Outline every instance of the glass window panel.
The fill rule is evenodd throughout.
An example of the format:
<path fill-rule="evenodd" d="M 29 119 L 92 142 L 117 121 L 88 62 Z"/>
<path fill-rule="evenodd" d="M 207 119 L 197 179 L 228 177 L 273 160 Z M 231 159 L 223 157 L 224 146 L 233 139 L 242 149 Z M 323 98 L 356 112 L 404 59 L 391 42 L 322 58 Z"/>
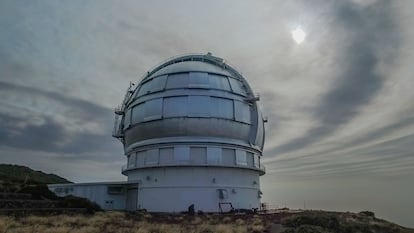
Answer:
<path fill-rule="evenodd" d="M 198 72 L 190 72 L 189 75 L 189 87 L 192 88 L 209 88 L 210 84 L 209 85 L 208 73 Z"/>
<path fill-rule="evenodd" d="M 127 164 L 128 168 L 130 168 L 135 167 L 136 161 L 136 154 L 134 153 L 135 154 L 130 154 L 128 157 L 128 166 Z"/>
<path fill-rule="evenodd" d="M 165 88 L 167 77 L 167 75 L 162 75 L 164 76 L 160 76 L 153 79 L 151 83 L 151 92 L 161 91 L 162 90 Z"/>
<path fill-rule="evenodd" d="M 188 101 L 187 103 L 188 97 L 186 96 L 179 96 L 181 97 L 176 97 L 164 98 L 164 104 L 163 115 L 164 117 L 168 117 L 187 116 L 188 115 L 187 108 Z"/>
<path fill-rule="evenodd" d="M 210 97 L 208 96 L 189 96 L 188 99 L 188 116 L 193 117 L 210 117 Z"/>
<path fill-rule="evenodd" d="M 141 151 L 137 152 L 137 163 L 136 161 L 137 166 L 143 166 L 145 163 L 146 151 Z"/>
<path fill-rule="evenodd" d="M 222 150 L 221 148 L 209 147 L 207 149 L 207 163 L 210 164 L 220 164 L 222 160 Z"/>
<path fill-rule="evenodd" d="M 254 155 L 253 157 L 254 154 L 250 152 L 246 152 L 247 162 L 247 166 L 249 167 L 253 167 L 254 165 L 254 157 L 253 159 Z"/>
<path fill-rule="evenodd" d="M 176 74 L 168 75 L 166 88 L 168 89 L 175 88 L 187 88 L 188 86 L 189 78 L 189 74 L 187 73 L 178 73 L 180 74 Z"/>
<path fill-rule="evenodd" d="M 259 168 L 259 160 L 258 156 L 260 156 L 258 154 L 254 154 L 254 167 Z"/>
<path fill-rule="evenodd" d="M 169 164 L 173 163 L 174 153 L 174 148 L 170 147 L 172 148 L 161 148 L 159 149 L 160 159 L 160 164 Z"/>
<path fill-rule="evenodd" d="M 181 162 L 188 162 L 190 159 L 189 147 L 174 147 L 174 161 Z"/>
<path fill-rule="evenodd" d="M 125 114 L 124 125 L 124 129 L 130 128 L 129 127 L 131 124 L 131 109 L 130 109 L 128 110 L 127 110 Z"/>
<path fill-rule="evenodd" d="M 212 117 L 216 117 L 229 119 L 233 119 L 234 112 L 233 109 L 233 100 L 222 98 L 211 97 L 211 109 L 212 107 L 211 115 Z"/>
<path fill-rule="evenodd" d="M 206 147 L 190 147 L 190 158 L 192 163 L 195 164 L 205 164 L 206 162 Z"/>
<path fill-rule="evenodd" d="M 144 121 L 144 117 L 145 103 L 140 103 L 142 104 L 135 105 L 132 109 L 132 115 L 131 120 L 132 124 L 138 123 Z"/>
<path fill-rule="evenodd" d="M 142 84 L 138 92 L 137 96 L 140 96 L 150 93 L 151 89 L 151 84 L 152 80 L 150 80 Z"/>
<path fill-rule="evenodd" d="M 246 151 L 238 150 L 236 150 L 236 164 L 238 165 L 247 166 L 247 162 Z"/>
<path fill-rule="evenodd" d="M 227 77 L 222 76 L 213 74 L 209 74 L 210 87 L 213 88 L 224 90 L 231 91 L 230 85 Z"/>
<path fill-rule="evenodd" d="M 162 107 L 163 99 L 161 98 L 156 99 L 150 100 L 145 102 L 145 113 L 144 120 L 147 121 L 151 120 L 160 119 L 162 118 Z"/>
<path fill-rule="evenodd" d="M 150 149 L 152 150 L 147 150 L 145 162 L 146 165 L 157 164 L 158 164 L 159 158 L 158 149 Z"/>
<path fill-rule="evenodd" d="M 236 121 L 238 121 L 250 124 L 251 122 L 250 111 L 250 107 L 248 104 L 238 101 L 234 101 L 235 113 L 235 117 Z"/>
<path fill-rule="evenodd" d="M 229 78 L 230 84 L 233 91 L 234 92 L 239 94 L 246 95 L 246 91 L 242 83 L 238 80 L 231 78 Z"/>
<path fill-rule="evenodd" d="M 233 165 L 233 167 L 236 163 L 235 162 L 235 150 L 233 149 L 227 149 L 223 148 L 222 151 L 222 156 L 223 164 L 226 165 Z"/>

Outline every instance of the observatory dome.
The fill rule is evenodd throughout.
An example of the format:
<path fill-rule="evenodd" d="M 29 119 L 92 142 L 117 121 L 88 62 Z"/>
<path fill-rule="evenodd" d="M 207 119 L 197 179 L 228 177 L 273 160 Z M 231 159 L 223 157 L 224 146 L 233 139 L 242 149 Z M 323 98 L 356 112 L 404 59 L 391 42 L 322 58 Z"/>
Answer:
<path fill-rule="evenodd" d="M 213 142 L 237 144 L 261 151 L 263 149 L 264 137 L 263 120 L 256 103 L 256 98 L 247 82 L 240 74 L 221 59 L 210 55 L 190 55 L 173 59 L 157 67 L 148 73 L 137 86 L 123 106 L 125 114 L 122 120 L 123 125 L 121 129 L 125 147 L 125 152 L 128 153 L 138 147 L 147 146 L 160 143 L 183 142 Z"/>

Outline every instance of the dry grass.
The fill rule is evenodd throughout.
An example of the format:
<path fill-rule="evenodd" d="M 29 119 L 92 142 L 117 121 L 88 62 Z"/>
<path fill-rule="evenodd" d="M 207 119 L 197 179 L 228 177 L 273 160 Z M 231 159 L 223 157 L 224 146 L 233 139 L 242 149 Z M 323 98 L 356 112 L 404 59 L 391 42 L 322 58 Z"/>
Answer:
<path fill-rule="evenodd" d="M 272 224 L 282 222 L 285 228 L 285 232 L 291 233 L 302 232 L 361 232 L 414 233 L 414 230 L 401 227 L 395 224 L 363 214 L 324 212 L 320 211 L 289 214 L 250 215 L 204 215 L 190 216 L 183 214 L 160 214 L 115 212 L 98 212 L 93 215 L 58 215 L 40 216 L 32 215 L 21 217 L 0 216 L 0 233 L 116 233 L 162 233 L 166 232 L 179 233 L 251 233 L 268 232 L 272 228 Z"/>
<path fill-rule="evenodd" d="M 93 215 L 66 215 L 44 216 L 28 216 L 19 218 L 4 216 L 0 216 L 0 233 L 12 232 L 15 233 L 97 233 L 111 232 L 130 233 L 161 233 L 165 232 L 182 233 L 234 233 L 239 232 L 243 233 L 258 232 L 262 232 L 266 229 L 261 219 L 257 217 L 253 217 L 249 220 L 239 218 L 204 215 L 200 216 L 170 215 L 162 217 L 148 214 L 134 215 L 130 215 L 123 212 L 100 212 Z"/>

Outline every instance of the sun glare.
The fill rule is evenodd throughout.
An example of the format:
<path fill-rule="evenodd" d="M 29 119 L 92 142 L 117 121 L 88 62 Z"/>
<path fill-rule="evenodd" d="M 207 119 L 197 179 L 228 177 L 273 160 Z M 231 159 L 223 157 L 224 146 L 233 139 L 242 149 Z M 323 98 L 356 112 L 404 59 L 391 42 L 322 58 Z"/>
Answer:
<path fill-rule="evenodd" d="M 306 36 L 306 34 L 302 29 L 298 27 L 299 28 L 297 28 L 290 33 L 292 33 L 292 37 L 294 41 L 298 44 L 300 44 L 305 40 Z"/>

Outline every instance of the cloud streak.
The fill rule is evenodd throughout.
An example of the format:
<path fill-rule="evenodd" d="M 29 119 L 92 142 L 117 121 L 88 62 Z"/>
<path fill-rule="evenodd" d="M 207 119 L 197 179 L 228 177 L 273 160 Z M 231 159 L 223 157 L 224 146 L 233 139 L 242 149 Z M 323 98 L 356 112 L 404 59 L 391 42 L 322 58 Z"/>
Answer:
<path fill-rule="evenodd" d="M 398 42 L 398 36 L 392 17 L 392 9 L 388 1 L 378 1 L 370 7 L 360 8 L 356 7 L 354 3 L 350 2 L 342 2 L 334 4 L 332 17 L 334 22 L 329 26 L 337 31 L 336 32 L 345 38 L 341 41 L 345 43 L 341 49 L 341 54 L 337 59 L 337 63 L 340 68 L 336 76 L 332 87 L 323 95 L 318 104 L 312 111 L 312 115 L 319 123 L 319 125 L 311 129 L 303 135 L 275 148 L 271 150 L 271 154 L 277 154 L 284 153 L 299 149 L 319 141 L 332 134 L 342 126 L 350 121 L 357 115 L 359 110 L 371 100 L 378 92 L 381 88 L 386 77 L 378 71 L 378 67 L 384 62 L 389 62 L 396 53 L 392 52 L 383 57 L 385 54 L 378 52 L 383 50 L 390 51 L 397 48 Z"/>
<path fill-rule="evenodd" d="M 63 123 L 59 122 L 52 117 L 45 114 L 33 114 L 37 121 L 32 121 L 30 116 L 22 116 L 17 110 L 12 114 L 0 114 L 0 127 L 2 130 L 0 133 L 0 138 L 3 145 L 17 148 L 21 148 L 37 150 L 49 152 L 70 153 L 80 153 L 94 151 L 102 151 L 113 150 L 114 139 L 110 137 L 112 126 L 110 123 L 113 118 L 113 112 L 109 109 L 104 108 L 91 102 L 86 101 L 73 98 L 57 93 L 46 91 L 30 87 L 25 87 L 4 82 L 0 82 L 0 91 L 12 93 L 16 95 L 28 95 L 35 99 L 41 96 L 56 101 L 59 105 L 63 106 L 68 110 L 64 116 L 77 118 L 77 121 L 82 121 L 87 122 L 92 121 L 100 127 L 103 128 L 104 134 L 96 134 L 89 132 L 79 132 L 73 133 L 69 127 Z M 56 113 L 57 116 L 62 113 Z"/>

